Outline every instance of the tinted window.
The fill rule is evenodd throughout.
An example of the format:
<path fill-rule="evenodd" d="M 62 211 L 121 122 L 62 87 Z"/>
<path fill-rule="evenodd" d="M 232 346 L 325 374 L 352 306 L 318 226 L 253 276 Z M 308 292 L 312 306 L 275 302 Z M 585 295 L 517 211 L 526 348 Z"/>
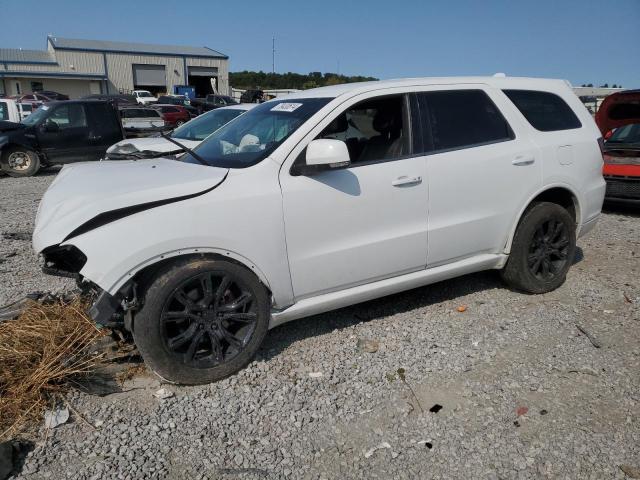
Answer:
<path fill-rule="evenodd" d="M 458 90 L 454 91 L 426 92 L 418 94 L 422 112 L 427 112 L 424 118 L 426 124 L 422 127 L 426 131 L 425 150 L 433 149 L 437 151 L 460 148 L 509 140 L 514 138 L 512 130 L 498 109 L 485 92 L 478 90 Z"/>
<path fill-rule="evenodd" d="M 580 128 L 581 124 L 579 120 L 571 109 L 561 97 L 551 93 L 538 91 L 520 90 L 504 90 L 504 92 L 520 111 L 534 128 L 541 131 L 555 131 Z"/>
<path fill-rule="evenodd" d="M 85 106 L 86 111 L 90 121 L 92 132 L 97 136 L 108 136 L 119 132 L 120 128 L 118 121 L 114 113 L 113 107 L 104 103 L 87 103 Z"/>
<path fill-rule="evenodd" d="M 624 143 L 627 144 L 640 144 L 640 124 L 630 124 L 617 128 L 612 135 L 606 142 L 608 144 Z"/>
<path fill-rule="evenodd" d="M 138 109 L 133 108 L 129 109 L 122 110 L 122 116 L 125 118 L 140 118 L 159 117 L 160 113 L 155 110 L 151 109 Z"/>
<path fill-rule="evenodd" d="M 9 120 L 8 104 L 4 103 L 5 102 L 0 102 L 0 120 Z"/>
<path fill-rule="evenodd" d="M 47 122 L 53 122 L 57 124 L 60 129 L 87 127 L 87 121 L 83 104 L 71 104 L 61 105 L 55 108 L 48 118 Z"/>

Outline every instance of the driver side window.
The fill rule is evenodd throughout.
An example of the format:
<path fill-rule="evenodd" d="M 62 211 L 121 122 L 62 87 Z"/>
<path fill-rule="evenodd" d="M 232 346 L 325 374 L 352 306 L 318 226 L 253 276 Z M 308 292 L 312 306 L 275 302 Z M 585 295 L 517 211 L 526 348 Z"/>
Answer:
<path fill-rule="evenodd" d="M 46 122 L 52 122 L 58 125 L 59 129 L 78 128 L 87 127 L 87 122 L 85 112 L 83 106 L 80 104 L 69 104 L 65 105 L 61 105 L 54 110 Z"/>
<path fill-rule="evenodd" d="M 363 101 L 352 106 L 338 116 L 318 135 L 317 139 L 334 139 L 344 141 L 348 148 L 352 164 L 395 159 L 408 154 L 408 130 L 406 124 L 404 95 L 393 95 Z"/>

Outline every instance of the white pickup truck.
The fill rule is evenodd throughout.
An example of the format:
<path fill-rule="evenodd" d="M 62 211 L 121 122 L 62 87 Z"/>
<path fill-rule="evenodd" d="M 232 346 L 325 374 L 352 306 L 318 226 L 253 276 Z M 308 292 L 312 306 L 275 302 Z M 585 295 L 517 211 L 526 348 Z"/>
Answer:
<path fill-rule="evenodd" d="M 12 99 L 0 98 L 0 121 L 8 121 L 18 123 L 23 119 L 32 113 L 32 105 L 30 104 L 18 103 Z"/>

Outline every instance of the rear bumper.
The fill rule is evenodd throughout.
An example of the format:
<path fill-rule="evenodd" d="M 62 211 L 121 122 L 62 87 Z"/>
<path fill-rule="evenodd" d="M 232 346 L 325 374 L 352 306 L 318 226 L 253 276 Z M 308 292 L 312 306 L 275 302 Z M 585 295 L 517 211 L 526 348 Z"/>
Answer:
<path fill-rule="evenodd" d="M 640 202 L 640 176 L 628 176 L 608 175 L 604 177 L 606 182 L 606 188 L 605 199 L 608 201 L 613 201 L 629 203 L 635 203 Z"/>

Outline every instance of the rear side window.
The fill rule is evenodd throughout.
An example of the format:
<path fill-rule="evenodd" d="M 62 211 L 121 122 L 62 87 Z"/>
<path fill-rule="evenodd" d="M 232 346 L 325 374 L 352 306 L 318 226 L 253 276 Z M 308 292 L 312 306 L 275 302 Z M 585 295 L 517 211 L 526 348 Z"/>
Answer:
<path fill-rule="evenodd" d="M 521 90 L 502 90 L 515 105 L 534 128 L 540 131 L 548 132 L 580 128 L 582 126 L 580 121 L 572 110 L 562 98 L 552 93 L 539 91 Z"/>
<path fill-rule="evenodd" d="M 111 105 L 104 103 L 87 103 L 85 106 L 86 111 L 90 120 L 92 130 L 96 136 L 108 136 L 119 132 L 120 128 L 117 118 Z"/>
<path fill-rule="evenodd" d="M 425 150 L 444 150 L 457 149 L 510 140 L 514 138 L 513 132 L 497 107 L 491 100 L 486 93 L 481 90 L 457 90 L 453 91 L 424 92 L 417 94 L 423 112 L 428 112 L 423 117 L 423 129 L 426 133 L 425 144 Z"/>

